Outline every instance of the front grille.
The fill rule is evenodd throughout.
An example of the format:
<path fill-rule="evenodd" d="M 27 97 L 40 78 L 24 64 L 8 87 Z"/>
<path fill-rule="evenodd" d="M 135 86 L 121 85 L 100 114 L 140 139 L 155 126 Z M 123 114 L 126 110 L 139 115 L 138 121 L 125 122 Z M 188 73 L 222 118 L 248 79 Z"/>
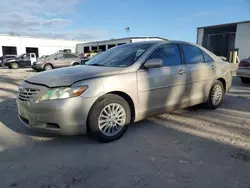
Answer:
<path fill-rule="evenodd" d="M 25 88 L 23 88 L 23 89 L 19 91 L 19 93 L 18 98 L 23 101 L 28 101 L 30 100 L 38 93 L 39 89 Z"/>

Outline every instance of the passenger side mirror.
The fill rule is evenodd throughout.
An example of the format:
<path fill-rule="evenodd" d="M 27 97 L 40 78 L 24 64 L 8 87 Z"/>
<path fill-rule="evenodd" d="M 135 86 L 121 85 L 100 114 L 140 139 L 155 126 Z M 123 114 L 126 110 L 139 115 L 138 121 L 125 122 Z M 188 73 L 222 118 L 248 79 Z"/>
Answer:
<path fill-rule="evenodd" d="M 155 68 L 162 67 L 163 63 L 164 62 L 160 59 L 149 59 L 151 60 L 147 60 L 144 65 L 145 70 L 146 69 Z"/>

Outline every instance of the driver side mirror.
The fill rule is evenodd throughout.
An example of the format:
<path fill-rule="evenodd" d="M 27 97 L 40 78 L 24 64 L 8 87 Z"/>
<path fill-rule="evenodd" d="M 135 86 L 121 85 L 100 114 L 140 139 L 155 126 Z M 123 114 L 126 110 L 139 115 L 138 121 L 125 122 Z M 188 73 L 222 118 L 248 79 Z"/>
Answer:
<path fill-rule="evenodd" d="M 163 65 L 163 61 L 160 59 L 149 59 L 151 60 L 147 60 L 144 65 L 145 70 L 146 69 L 155 68 L 162 67 Z"/>

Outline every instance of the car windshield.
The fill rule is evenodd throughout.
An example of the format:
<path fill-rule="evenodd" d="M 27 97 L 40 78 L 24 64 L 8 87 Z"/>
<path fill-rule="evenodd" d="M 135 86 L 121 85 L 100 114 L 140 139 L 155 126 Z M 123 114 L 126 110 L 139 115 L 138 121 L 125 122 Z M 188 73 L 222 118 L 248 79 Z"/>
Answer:
<path fill-rule="evenodd" d="M 88 61 L 87 61 L 85 65 L 101 66 L 116 67 L 127 67 L 131 65 L 154 43 L 133 43 L 131 44 L 127 44 L 116 47 L 113 48 L 105 52 L 98 54 Z"/>

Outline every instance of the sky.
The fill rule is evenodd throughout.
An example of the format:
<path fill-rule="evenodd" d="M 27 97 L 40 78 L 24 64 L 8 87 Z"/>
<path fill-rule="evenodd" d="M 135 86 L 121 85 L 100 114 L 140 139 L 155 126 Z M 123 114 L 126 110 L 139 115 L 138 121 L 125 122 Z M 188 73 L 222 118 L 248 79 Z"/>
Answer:
<path fill-rule="evenodd" d="M 211 25 L 250 20 L 250 0 L 209 0 L 205 1 L 199 0 L 108 0 L 15 0 L 0 0 L 0 34 L 11 33 L 15 33 L 19 35 L 55 38 L 62 38 L 86 41 L 103 40 L 114 38 L 128 37 L 124 27 L 130 27 L 130 31 L 129 36 L 145 37 L 149 36 L 164 37 L 173 40 L 180 40 L 196 42 L 196 27 Z"/>

